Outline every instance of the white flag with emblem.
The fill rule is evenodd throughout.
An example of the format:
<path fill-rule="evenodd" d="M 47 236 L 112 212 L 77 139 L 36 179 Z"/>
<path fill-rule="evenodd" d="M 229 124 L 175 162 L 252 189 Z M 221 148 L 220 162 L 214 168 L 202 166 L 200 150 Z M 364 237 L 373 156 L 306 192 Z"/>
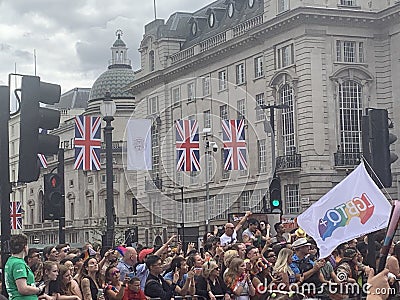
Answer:
<path fill-rule="evenodd" d="M 127 170 L 152 170 L 152 154 L 151 131 L 151 119 L 132 119 L 128 121 L 126 133 L 127 139 Z"/>
<path fill-rule="evenodd" d="M 387 227 L 391 211 L 391 205 L 368 174 L 362 162 L 354 171 L 311 206 L 297 218 L 297 222 L 302 229 L 315 240 L 320 251 L 320 257 L 323 258 L 328 256 L 340 244 L 368 233 Z"/>

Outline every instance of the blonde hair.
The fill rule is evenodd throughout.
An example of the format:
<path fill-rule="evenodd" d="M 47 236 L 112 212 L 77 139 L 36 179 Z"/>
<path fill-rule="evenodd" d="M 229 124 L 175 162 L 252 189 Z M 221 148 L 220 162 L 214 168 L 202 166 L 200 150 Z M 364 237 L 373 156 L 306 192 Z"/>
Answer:
<path fill-rule="evenodd" d="M 244 262 L 244 260 L 236 257 L 235 259 L 234 257 L 230 263 L 229 267 L 226 272 L 225 274 L 224 272 L 223 278 L 225 282 L 228 287 L 229 288 L 233 289 L 236 281 L 242 274 L 239 274 L 239 268 Z"/>
<path fill-rule="evenodd" d="M 236 259 L 239 255 L 237 250 L 236 250 L 230 249 L 232 250 L 227 250 L 224 254 L 224 264 L 226 268 L 229 268 L 230 264 L 235 257 Z"/>
<path fill-rule="evenodd" d="M 292 269 L 290 267 L 288 263 L 288 258 L 292 256 L 293 255 L 293 251 L 291 249 L 285 248 L 283 248 L 279 251 L 278 256 L 276 262 L 273 268 L 273 271 L 276 272 L 288 273 L 289 275 L 293 275 L 294 273 Z"/>
<path fill-rule="evenodd" d="M 208 278 L 210 274 L 214 269 L 218 268 L 218 264 L 213 260 L 211 260 L 203 264 L 202 269 L 202 275 L 205 277 L 203 278 Z"/>
<path fill-rule="evenodd" d="M 43 279 L 44 281 L 48 280 L 48 272 L 50 272 L 52 270 L 53 266 L 56 266 L 59 271 L 59 266 L 58 262 L 52 261 L 46 261 L 44 262 L 43 263 Z"/>

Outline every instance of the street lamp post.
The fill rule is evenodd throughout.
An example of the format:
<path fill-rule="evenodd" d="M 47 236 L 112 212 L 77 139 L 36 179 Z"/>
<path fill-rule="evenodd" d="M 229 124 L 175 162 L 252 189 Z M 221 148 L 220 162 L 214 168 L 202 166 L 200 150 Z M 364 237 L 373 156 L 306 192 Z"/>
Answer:
<path fill-rule="evenodd" d="M 182 243 L 183 251 L 185 248 L 185 222 L 184 203 L 184 186 L 173 186 L 165 185 L 164 187 L 170 188 L 173 189 L 179 189 L 181 194 L 181 221 L 180 226 L 181 224 L 182 239 Z"/>
<path fill-rule="evenodd" d="M 103 241 L 103 246 L 114 247 L 115 215 L 114 201 L 113 192 L 113 162 L 112 139 L 112 132 L 114 128 L 112 127 L 111 123 L 114 119 L 114 115 L 116 111 L 116 104 L 111 98 L 110 92 L 106 92 L 103 102 L 100 106 L 100 110 L 106 125 L 104 128 L 104 136 L 106 147 L 106 192 L 107 196 L 106 201 L 106 228 L 105 241 Z"/>
<path fill-rule="evenodd" d="M 210 182 L 209 173 L 209 159 L 210 143 L 208 138 L 211 131 L 211 128 L 204 128 L 203 131 L 204 136 L 205 140 L 205 173 L 206 193 L 206 199 L 204 207 L 205 220 L 206 228 L 206 233 L 209 232 L 209 217 L 208 213 L 209 197 L 209 180 Z"/>

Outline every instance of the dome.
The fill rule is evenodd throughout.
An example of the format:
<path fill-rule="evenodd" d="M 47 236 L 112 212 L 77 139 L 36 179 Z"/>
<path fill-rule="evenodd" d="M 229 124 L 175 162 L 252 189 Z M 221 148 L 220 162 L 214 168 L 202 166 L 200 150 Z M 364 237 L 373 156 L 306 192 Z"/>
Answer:
<path fill-rule="evenodd" d="M 89 97 L 89 102 L 100 99 L 103 99 L 106 92 L 110 91 L 112 98 L 134 98 L 134 95 L 130 92 L 125 90 L 128 84 L 134 81 L 134 71 L 130 68 L 119 66 L 118 67 L 110 68 L 99 76 L 92 86 L 91 91 Z"/>
<path fill-rule="evenodd" d="M 116 33 L 117 39 L 114 43 L 111 49 L 111 59 L 109 62 L 108 70 L 101 74 L 94 83 L 91 89 L 88 102 L 90 102 L 103 99 L 107 91 L 111 92 L 111 97 L 116 99 L 121 98 L 133 99 L 134 97 L 132 93 L 125 90 L 130 83 L 134 81 L 134 71 L 132 70 L 131 63 L 127 56 L 127 52 L 128 48 L 121 38 L 122 34 L 122 30 L 117 30 Z"/>

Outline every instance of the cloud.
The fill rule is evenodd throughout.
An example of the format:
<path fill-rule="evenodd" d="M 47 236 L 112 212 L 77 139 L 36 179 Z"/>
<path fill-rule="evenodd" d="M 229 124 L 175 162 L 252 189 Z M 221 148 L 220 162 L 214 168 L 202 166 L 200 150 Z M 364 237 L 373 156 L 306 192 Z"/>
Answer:
<path fill-rule="evenodd" d="M 132 62 L 134 69 L 139 69 L 140 56 L 137 50 L 141 41 L 145 25 L 153 20 L 154 16 L 153 7 L 153 1 L 129 0 L 56 0 L 37 0 L 33 1 L 19 0 L 8 1 L 0 0 L 0 8 L 2 15 L 0 22 L 0 35 L 2 39 L 0 46 L 0 82 L 7 82 L 8 73 L 14 72 L 15 63 L 20 74 L 34 74 L 34 59 L 33 54 L 36 49 L 37 71 L 42 80 L 61 84 L 63 91 L 76 87 L 90 87 L 98 76 L 106 70 L 111 56 L 110 48 L 116 38 L 115 33 L 118 28 L 123 31 L 123 39 L 129 49 L 128 55 Z M 193 12 L 210 3 L 210 0 L 185 1 L 179 0 L 157 0 L 157 17 L 167 19 L 173 13 L 177 11 L 186 11 Z"/>

